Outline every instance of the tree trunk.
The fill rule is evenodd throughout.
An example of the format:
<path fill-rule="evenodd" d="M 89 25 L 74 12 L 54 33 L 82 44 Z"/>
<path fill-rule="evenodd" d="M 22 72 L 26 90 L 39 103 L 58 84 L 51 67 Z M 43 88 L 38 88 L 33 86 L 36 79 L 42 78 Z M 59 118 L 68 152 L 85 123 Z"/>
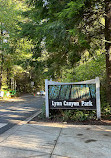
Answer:
<path fill-rule="evenodd" d="M 11 88 L 10 83 L 10 70 L 11 69 L 7 68 L 7 83 L 8 89 Z"/>
<path fill-rule="evenodd" d="M 2 80 L 3 68 L 3 54 L 1 54 L 1 67 L 0 80 L 0 91 L 2 87 Z"/>
<path fill-rule="evenodd" d="M 2 87 L 2 80 L 3 68 L 3 53 L 2 55 L 3 51 L 2 45 L 3 43 L 3 35 L 2 22 L 1 25 L 1 66 L 0 79 L 0 91 Z"/>
<path fill-rule="evenodd" d="M 107 84 L 107 99 L 110 105 L 111 105 L 111 0 L 105 0 L 105 42 L 106 58 L 106 68 Z"/>

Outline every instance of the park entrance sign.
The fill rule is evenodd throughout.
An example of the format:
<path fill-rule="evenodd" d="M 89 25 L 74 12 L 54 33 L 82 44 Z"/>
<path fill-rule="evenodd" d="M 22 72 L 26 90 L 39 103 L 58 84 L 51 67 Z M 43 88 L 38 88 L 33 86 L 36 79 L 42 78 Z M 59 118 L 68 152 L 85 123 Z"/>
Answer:
<path fill-rule="evenodd" d="M 95 110 L 96 108 L 96 85 L 94 84 L 76 84 L 78 85 L 72 84 L 68 85 L 68 84 L 66 85 L 50 85 L 48 86 L 49 102 L 49 108 L 52 109 L 89 109 L 89 110 L 91 109 Z"/>
<path fill-rule="evenodd" d="M 69 83 L 64 83 L 56 82 L 45 80 L 46 101 L 46 117 L 49 117 L 49 110 L 52 109 L 72 109 L 89 110 L 96 110 L 97 112 L 97 117 L 99 120 L 101 116 L 100 111 L 100 84 L 98 76 L 96 79 L 81 82 Z"/>

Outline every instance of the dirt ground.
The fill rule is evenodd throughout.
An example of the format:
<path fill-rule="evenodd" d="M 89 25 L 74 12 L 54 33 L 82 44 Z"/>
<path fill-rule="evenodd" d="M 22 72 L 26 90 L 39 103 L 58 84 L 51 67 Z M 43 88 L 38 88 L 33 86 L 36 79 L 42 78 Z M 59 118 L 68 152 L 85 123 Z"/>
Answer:
<path fill-rule="evenodd" d="M 106 119 L 108 118 L 103 119 L 103 118 L 100 120 L 92 120 L 78 121 L 69 121 L 71 120 L 66 121 L 62 121 L 62 119 L 58 118 L 60 119 L 54 118 L 48 118 L 50 119 L 46 118 L 41 118 L 40 115 L 37 116 L 30 121 L 29 124 L 35 124 L 39 122 L 42 122 L 40 123 L 44 122 L 48 123 L 46 122 L 50 123 L 48 122 L 55 123 L 60 123 L 69 124 L 80 125 L 84 124 L 82 125 L 105 125 L 110 126 L 111 124 L 111 119 Z"/>

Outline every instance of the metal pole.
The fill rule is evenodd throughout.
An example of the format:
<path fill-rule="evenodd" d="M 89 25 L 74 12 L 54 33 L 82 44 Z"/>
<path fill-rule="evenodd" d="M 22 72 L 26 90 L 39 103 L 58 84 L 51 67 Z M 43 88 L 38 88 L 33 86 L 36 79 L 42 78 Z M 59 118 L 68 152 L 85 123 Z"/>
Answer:
<path fill-rule="evenodd" d="M 97 119 L 101 119 L 101 114 L 100 101 L 100 82 L 99 77 L 96 77 L 95 81 L 96 79 L 96 103 L 97 115 Z"/>
<path fill-rule="evenodd" d="M 14 91 L 15 90 L 16 92 L 16 79 L 15 82 L 14 86 L 15 85 Z"/>
<path fill-rule="evenodd" d="M 46 118 L 49 118 L 49 108 L 48 95 L 48 80 L 46 78 L 45 83 L 45 98 L 46 110 Z"/>

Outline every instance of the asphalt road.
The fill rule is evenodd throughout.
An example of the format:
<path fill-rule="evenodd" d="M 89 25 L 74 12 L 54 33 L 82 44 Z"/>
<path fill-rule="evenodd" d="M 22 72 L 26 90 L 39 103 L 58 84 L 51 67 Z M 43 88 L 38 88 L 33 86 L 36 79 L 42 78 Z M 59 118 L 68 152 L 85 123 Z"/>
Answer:
<path fill-rule="evenodd" d="M 41 109 L 43 104 L 45 100 L 44 96 L 38 96 L 28 95 L 24 95 L 16 99 L 12 99 L 8 101 L 0 101 L 0 134 L 1 134 L 10 128 L 29 117 Z"/>

